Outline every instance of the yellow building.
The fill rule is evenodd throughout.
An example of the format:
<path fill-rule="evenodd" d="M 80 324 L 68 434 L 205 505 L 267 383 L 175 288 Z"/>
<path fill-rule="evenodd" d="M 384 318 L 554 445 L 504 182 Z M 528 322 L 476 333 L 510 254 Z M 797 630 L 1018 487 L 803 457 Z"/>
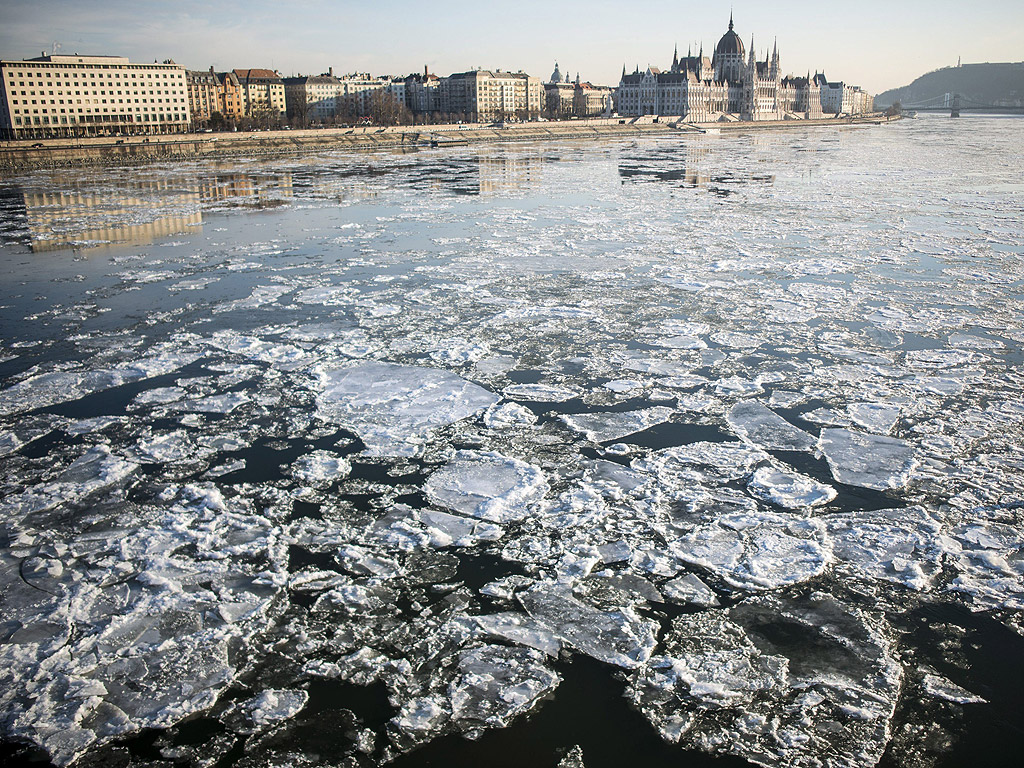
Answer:
<path fill-rule="evenodd" d="M 275 71 L 266 69 L 234 69 L 233 73 L 237 79 L 242 91 L 244 112 L 247 117 L 259 119 L 268 119 L 277 122 L 284 118 L 286 113 L 286 104 L 285 87 L 283 81 Z"/>

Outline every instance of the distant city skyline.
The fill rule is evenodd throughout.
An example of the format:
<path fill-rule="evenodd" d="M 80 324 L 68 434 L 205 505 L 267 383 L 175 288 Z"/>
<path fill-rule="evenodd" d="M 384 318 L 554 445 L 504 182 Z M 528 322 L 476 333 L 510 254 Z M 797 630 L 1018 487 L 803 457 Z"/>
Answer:
<path fill-rule="evenodd" d="M 398 0 L 362 3 L 321 0 L 221 0 L 215 3 L 180 0 L 173 5 L 149 0 L 4 0 L 0 16 L 0 58 L 25 59 L 44 52 L 122 55 L 137 61 L 172 59 L 191 69 L 269 67 L 285 76 L 328 71 L 402 75 L 428 68 L 440 75 L 476 68 L 522 70 L 547 80 L 557 60 L 563 72 L 597 83 L 617 85 L 622 68 L 669 67 L 676 44 L 681 55 L 702 45 L 708 56 L 727 27 L 731 6 L 737 31 L 762 59 L 777 41 L 783 72 L 798 75 L 818 71 L 876 93 L 907 84 L 926 72 L 958 63 L 1020 61 L 1024 53 L 1024 4 L 1009 0 L 965 4 L 952 0 L 903 0 L 899 3 L 863 0 L 843 10 L 807 0 L 782 0 L 771 3 L 744 0 L 689 9 L 678 1 L 650 0 L 639 6 L 600 1 L 522 2 L 499 7 L 439 0 L 429 5 Z"/>

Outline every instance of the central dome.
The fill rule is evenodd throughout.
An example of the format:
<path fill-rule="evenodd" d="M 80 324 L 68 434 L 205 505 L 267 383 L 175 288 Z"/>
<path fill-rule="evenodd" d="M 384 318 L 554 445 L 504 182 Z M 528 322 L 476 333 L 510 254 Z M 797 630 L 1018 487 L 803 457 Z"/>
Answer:
<path fill-rule="evenodd" d="M 729 29 L 720 40 L 716 48 L 716 54 L 737 54 L 742 58 L 745 52 L 743 43 L 739 36 L 733 30 L 733 20 L 730 16 Z"/>

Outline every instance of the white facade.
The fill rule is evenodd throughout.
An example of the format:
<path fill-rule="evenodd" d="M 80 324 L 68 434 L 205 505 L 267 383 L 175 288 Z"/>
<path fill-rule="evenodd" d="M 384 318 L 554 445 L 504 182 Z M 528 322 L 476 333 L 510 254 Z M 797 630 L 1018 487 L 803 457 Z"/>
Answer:
<path fill-rule="evenodd" d="M 326 75 L 284 78 L 286 104 L 288 117 L 306 123 L 323 123 L 332 120 L 337 114 L 338 97 L 341 92 L 341 82 L 331 74 Z"/>
<path fill-rule="evenodd" d="M 172 63 L 158 64 L 132 64 L 126 57 L 106 56 L 53 55 L 20 61 L 0 61 L 0 135 L 11 139 L 121 134 L 185 132 L 191 120 L 185 68 Z"/>

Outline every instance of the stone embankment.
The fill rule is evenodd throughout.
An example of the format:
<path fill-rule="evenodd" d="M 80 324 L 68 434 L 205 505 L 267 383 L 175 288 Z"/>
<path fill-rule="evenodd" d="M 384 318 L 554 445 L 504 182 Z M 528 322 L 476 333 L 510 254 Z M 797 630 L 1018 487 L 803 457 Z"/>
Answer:
<path fill-rule="evenodd" d="M 491 124 L 347 128 L 166 135 L 6 141 L 0 143 L 0 173 L 10 174 L 34 169 L 139 164 L 152 162 L 278 156 L 337 150 L 412 149 L 481 143 L 622 137 L 793 128 L 824 125 L 877 124 L 890 121 L 882 115 L 861 118 L 696 124 L 650 119 L 609 119 L 507 124 L 503 126 Z"/>

